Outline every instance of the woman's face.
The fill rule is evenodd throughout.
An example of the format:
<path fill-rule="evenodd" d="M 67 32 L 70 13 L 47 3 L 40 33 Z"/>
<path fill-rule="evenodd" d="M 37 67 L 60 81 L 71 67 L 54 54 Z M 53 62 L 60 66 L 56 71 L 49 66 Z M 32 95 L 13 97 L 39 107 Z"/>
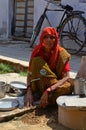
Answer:
<path fill-rule="evenodd" d="M 55 36 L 47 34 L 47 35 L 44 36 L 44 46 L 47 51 L 52 50 L 50 49 L 54 46 L 55 40 Z"/>

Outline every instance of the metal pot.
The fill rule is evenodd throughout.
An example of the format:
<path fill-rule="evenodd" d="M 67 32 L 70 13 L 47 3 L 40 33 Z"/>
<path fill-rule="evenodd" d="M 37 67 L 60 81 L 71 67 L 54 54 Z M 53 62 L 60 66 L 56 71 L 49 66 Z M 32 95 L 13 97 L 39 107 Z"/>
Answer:
<path fill-rule="evenodd" d="M 86 92 L 85 79 L 80 77 L 76 77 L 74 81 L 74 94 L 77 94 L 81 96 L 79 97 L 85 97 L 86 96 Z"/>
<path fill-rule="evenodd" d="M 6 83 L 2 81 L 0 81 L 0 98 L 4 98 L 6 93 Z"/>
<path fill-rule="evenodd" d="M 17 81 L 12 81 L 14 82 L 10 82 L 10 90 L 9 94 L 12 96 L 21 96 L 25 95 L 26 91 L 26 87 L 27 88 L 25 83 Z"/>

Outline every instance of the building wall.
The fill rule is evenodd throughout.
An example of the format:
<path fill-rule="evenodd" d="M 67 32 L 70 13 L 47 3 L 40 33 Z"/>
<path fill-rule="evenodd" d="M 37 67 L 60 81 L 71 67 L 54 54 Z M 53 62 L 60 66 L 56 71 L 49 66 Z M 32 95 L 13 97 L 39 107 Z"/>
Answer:
<path fill-rule="evenodd" d="M 74 10 L 81 10 L 85 12 L 84 16 L 86 19 L 86 0 L 61 0 L 61 3 L 65 5 L 68 4 L 72 6 L 73 6 Z M 35 26 L 38 20 L 38 19 L 42 13 L 44 9 L 44 8 L 46 5 L 46 1 L 42 0 L 35 0 L 34 3 L 34 26 Z M 51 18 L 51 22 L 55 28 L 57 26 L 62 15 L 62 12 L 57 12 L 59 13 L 55 12 L 51 12 L 49 13 L 48 14 L 50 20 Z M 51 5 L 50 3 L 49 8 L 59 9 L 59 7 L 52 4 Z M 40 6 L 38 6 L 39 4 L 40 2 Z M 44 25 L 45 27 L 45 22 Z"/>
<path fill-rule="evenodd" d="M 61 3 L 65 5 L 68 4 L 72 6 L 73 6 L 74 10 L 81 10 L 85 12 L 85 14 L 83 15 L 86 19 L 86 0 L 61 0 Z M 43 0 L 34 0 L 34 28 L 40 16 L 44 10 L 45 7 L 47 2 Z M 64 12 L 49 12 L 47 13 L 49 20 L 50 18 L 51 24 L 54 25 L 52 26 L 56 28 L 57 27 L 63 13 Z M 54 9 L 52 8 L 57 9 L 61 9 L 61 8 L 55 5 L 51 4 L 49 4 L 49 8 Z M 43 24 L 42 28 L 49 25 L 46 21 L 46 19 Z M 40 2 L 40 6 L 39 4 Z"/>
<path fill-rule="evenodd" d="M 86 19 L 86 0 L 61 0 L 64 5 L 66 3 L 74 7 L 74 10 L 80 10 L 85 12 L 85 14 L 83 15 Z"/>
<path fill-rule="evenodd" d="M 0 0 L 0 39 L 7 38 L 8 33 L 7 29 L 8 31 L 8 8 L 9 10 L 8 5 L 8 0 Z"/>

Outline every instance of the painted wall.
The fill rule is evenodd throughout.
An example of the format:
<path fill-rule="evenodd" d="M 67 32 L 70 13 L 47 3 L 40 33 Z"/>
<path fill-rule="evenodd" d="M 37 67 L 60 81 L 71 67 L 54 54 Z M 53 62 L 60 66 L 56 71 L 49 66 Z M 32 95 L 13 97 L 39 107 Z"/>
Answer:
<path fill-rule="evenodd" d="M 34 25 L 35 27 L 37 20 L 38 22 L 38 19 L 42 13 L 44 9 L 44 7 L 45 7 L 47 2 L 44 0 L 34 0 Z M 65 5 L 68 4 L 72 6 L 73 6 L 74 10 L 80 10 L 85 11 L 84 17 L 86 18 L 86 3 L 83 3 L 81 2 L 85 0 L 61 0 L 61 3 Z M 56 27 L 58 25 L 59 21 L 60 20 L 63 13 L 64 12 L 58 12 L 60 13 L 54 12 L 49 12 L 47 13 L 49 18 L 50 20 L 51 18 L 51 22 L 54 27 Z M 61 8 L 55 5 L 51 4 L 50 3 L 49 8 L 59 9 Z M 46 22 L 44 22 L 44 26 L 46 26 Z M 39 4 L 40 2 L 40 6 Z"/>
<path fill-rule="evenodd" d="M 86 19 L 86 0 L 61 0 L 64 5 L 66 3 L 74 7 L 74 10 L 80 10 L 85 12 L 85 14 L 83 15 Z"/>
<path fill-rule="evenodd" d="M 11 25 L 12 11 L 12 0 L 0 0 L 0 40 L 4 39 L 8 39 L 8 38 L 11 34 Z"/>
<path fill-rule="evenodd" d="M 8 0 L 0 0 L 0 39 L 6 38 L 8 34 L 8 30 L 7 32 L 8 28 Z"/>
<path fill-rule="evenodd" d="M 61 0 L 61 3 L 64 5 L 68 4 L 72 6 L 73 6 L 74 10 L 81 10 L 85 12 L 85 14 L 83 15 L 86 19 L 86 0 Z M 45 0 L 34 0 L 34 28 L 40 16 L 44 10 L 45 7 L 47 3 Z M 49 20 L 50 18 L 51 24 L 54 25 L 52 26 L 56 28 L 58 25 L 60 20 L 63 13 L 62 11 L 60 12 L 49 12 L 47 13 Z M 61 9 L 61 7 L 59 7 L 50 3 L 49 6 L 49 8 L 54 9 L 52 8 L 57 9 Z M 46 19 L 43 24 L 42 28 L 49 25 L 46 21 Z M 38 38 L 37 41 L 35 42 L 38 42 Z"/>

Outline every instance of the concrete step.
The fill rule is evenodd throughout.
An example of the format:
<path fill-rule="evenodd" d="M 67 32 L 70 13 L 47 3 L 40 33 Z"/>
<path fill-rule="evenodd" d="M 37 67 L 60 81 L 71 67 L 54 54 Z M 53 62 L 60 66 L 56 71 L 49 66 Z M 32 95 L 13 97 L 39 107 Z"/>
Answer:
<path fill-rule="evenodd" d="M 28 67 L 28 62 L 16 59 L 8 57 L 2 56 L 0 56 L 0 63 L 5 63 L 13 66 L 13 67 L 16 72 L 23 71 L 27 71 Z"/>

